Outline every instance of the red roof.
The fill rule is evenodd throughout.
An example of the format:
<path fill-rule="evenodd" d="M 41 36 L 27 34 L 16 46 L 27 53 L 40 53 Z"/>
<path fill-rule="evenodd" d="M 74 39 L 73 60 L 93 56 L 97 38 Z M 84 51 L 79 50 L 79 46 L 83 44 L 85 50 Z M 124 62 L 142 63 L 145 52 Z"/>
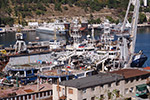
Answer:
<path fill-rule="evenodd" d="M 15 87 L 7 89 L 1 90 L 0 91 L 0 97 L 4 97 L 2 98 L 7 97 L 8 97 L 9 94 L 16 93 L 16 95 L 21 95 L 30 93 L 35 92 L 37 92 L 37 85 L 25 85 L 27 86 L 23 86 L 18 88 Z M 41 91 L 51 90 L 52 89 L 52 85 L 47 83 L 43 83 L 45 84 L 40 84 L 39 89 L 41 88 L 43 89 Z M 43 88 L 41 87 L 45 87 Z"/>
<path fill-rule="evenodd" d="M 130 78 L 133 77 L 140 76 L 148 74 L 150 75 L 150 72 L 144 70 L 136 69 L 121 69 L 119 70 L 110 72 L 110 73 L 114 73 L 122 75 L 126 78 Z"/>
<path fill-rule="evenodd" d="M 80 31 L 82 31 L 86 29 L 86 27 L 82 27 L 81 26 Z"/>
<path fill-rule="evenodd" d="M 144 69 L 149 70 L 150 70 L 150 67 L 144 67 Z"/>

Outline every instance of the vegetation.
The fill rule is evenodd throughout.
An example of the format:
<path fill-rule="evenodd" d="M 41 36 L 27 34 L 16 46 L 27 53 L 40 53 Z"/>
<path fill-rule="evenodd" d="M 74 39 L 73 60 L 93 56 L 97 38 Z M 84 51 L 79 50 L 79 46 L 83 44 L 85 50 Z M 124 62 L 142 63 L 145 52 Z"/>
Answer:
<path fill-rule="evenodd" d="M 23 18 L 30 17 L 45 15 L 46 14 L 48 9 L 50 8 L 50 4 L 52 4 L 54 5 L 54 9 L 55 11 L 59 11 L 63 13 L 64 10 L 69 10 L 68 6 L 65 5 L 69 5 L 71 7 L 78 6 L 76 7 L 81 7 L 86 12 L 92 12 L 99 11 L 105 7 L 107 7 L 111 9 L 116 9 L 120 11 L 119 16 L 120 18 L 125 15 L 125 11 L 128 4 L 129 0 L 0 0 L 0 11 L 1 9 L 0 17 L 4 20 L 0 22 L 3 24 L 5 24 L 5 21 L 10 20 L 11 20 L 10 25 L 13 21 L 12 18 L 8 17 L 9 16 L 13 16 L 11 17 L 18 16 L 19 13 L 21 13 Z M 143 12 L 150 12 L 150 7 L 143 7 L 139 10 Z M 90 19 L 89 22 L 92 23 L 99 23 L 101 22 L 100 19 Z M 140 23 L 141 23 L 147 20 L 145 20 L 145 17 L 142 13 L 140 16 Z M 117 20 L 110 17 L 107 18 L 112 22 L 118 23 L 119 22 L 118 18 Z M 148 6 L 150 3 L 150 2 L 148 2 Z"/>
<path fill-rule="evenodd" d="M 144 22 L 147 22 L 147 19 L 145 14 L 144 13 L 140 13 L 139 16 L 139 22 L 140 24 Z"/>
<path fill-rule="evenodd" d="M 14 19 L 10 17 L 5 17 L 1 18 L 0 16 L 0 25 L 4 24 L 2 25 L 8 25 L 12 26 L 14 22 Z"/>

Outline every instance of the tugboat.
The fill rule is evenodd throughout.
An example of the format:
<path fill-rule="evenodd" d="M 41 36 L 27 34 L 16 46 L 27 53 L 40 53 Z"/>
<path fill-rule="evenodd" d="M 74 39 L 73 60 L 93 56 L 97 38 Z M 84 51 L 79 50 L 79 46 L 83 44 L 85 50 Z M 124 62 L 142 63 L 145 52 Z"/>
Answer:
<path fill-rule="evenodd" d="M 133 56 L 133 60 L 131 64 L 131 67 L 142 67 L 145 62 L 146 61 L 148 57 L 145 55 L 144 55 L 142 51 L 138 51 L 140 52 L 138 53 L 137 54 Z"/>

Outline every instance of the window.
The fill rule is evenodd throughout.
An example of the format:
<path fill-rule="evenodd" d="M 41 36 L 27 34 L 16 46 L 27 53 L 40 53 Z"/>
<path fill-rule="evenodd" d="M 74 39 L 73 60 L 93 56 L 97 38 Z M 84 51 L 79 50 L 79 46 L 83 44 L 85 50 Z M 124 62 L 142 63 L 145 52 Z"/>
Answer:
<path fill-rule="evenodd" d="M 133 77 L 131 80 L 131 84 L 134 80 L 134 79 Z"/>
<path fill-rule="evenodd" d="M 40 92 L 40 97 L 42 97 L 42 92 Z"/>
<path fill-rule="evenodd" d="M 117 81 L 116 84 L 116 86 L 118 86 L 120 82 L 121 81 Z"/>
<path fill-rule="evenodd" d="M 104 85 L 101 85 L 101 87 L 102 89 Z"/>
<path fill-rule="evenodd" d="M 108 99 L 111 99 L 112 93 L 110 92 L 108 92 Z"/>
<path fill-rule="evenodd" d="M 37 99 L 39 97 L 37 92 L 36 97 Z"/>
<path fill-rule="evenodd" d="M 140 77 L 138 75 L 136 78 L 136 81 L 139 81 L 140 79 Z"/>
<path fill-rule="evenodd" d="M 94 91 L 95 89 L 95 87 L 93 87 L 92 86 L 91 91 Z"/>
<path fill-rule="evenodd" d="M 134 88 L 135 87 L 131 87 L 129 90 L 130 93 L 132 93 Z"/>
<path fill-rule="evenodd" d="M 128 94 L 128 88 L 126 88 L 124 92 L 126 93 L 124 94 Z"/>
<path fill-rule="evenodd" d="M 86 89 L 83 89 L 82 92 L 85 93 L 86 93 Z"/>
<path fill-rule="evenodd" d="M 127 84 L 129 80 L 130 79 L 126 79 L 125 82 L 125 84 Z"/>
<path fill-rule="evenodd" d="M 31 99 L 31 95 L 29 93 L 28 97 L 29 95 L 28 99 Z"/>
<path fill-rule="evenodd" d="M 109 82 L 108 87 L 111 87 L 111 83 L 110 84 Z"/>
<path fill-rule="evenodd" d="M 69 94 L 73 94 L 73 89 L 70 89 L 69 87 L 68 92 Z"/>
<path fill-rule="evenodd" d="M 120 91 L 118 89 L 116 92 L 116 97 L 118 98 L 120 95 Z"/>
<path fill-rule="evenodd" d="M 20 75 L 24 75 L 24 71 L 20 71 Z"/>
<path fill-rule="evenodd" d="M 57 91 L 61 91 L 61 87 L 57 86 Z"/>
<path fill-rule="evenodd" d="M 50 94 L 49 90 L 47 93 L 48 97 Z"/>
<path fill-rule="evenodd" d="M 102 95 L 104 94 L 100 95 L 100 100 L 104 100 L 104 95 Z"/>
<path fill-rule="evenodd" d="M 44 92 L 44 96 L 46 96 L 46 92 Z"/>
<path fill-rule="evenodd" d="M 91 100 L 95 100 L 95 97 L 91 97 Z"/>
<path fill-rule="evenodd" d="M 32 74 L 32 72 L 33 71 L 29 70 L 25 72 L 28 74 Z"/>

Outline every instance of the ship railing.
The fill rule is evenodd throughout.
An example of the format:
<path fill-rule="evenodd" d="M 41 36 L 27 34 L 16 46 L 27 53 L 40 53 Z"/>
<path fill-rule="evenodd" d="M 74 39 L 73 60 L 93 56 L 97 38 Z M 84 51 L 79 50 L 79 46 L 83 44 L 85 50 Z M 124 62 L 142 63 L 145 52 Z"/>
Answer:
<path fill-rule="evenodd" d="M 13 69 L 11 70 L 15 69 L 19 69 L 18 70 L 22 69 L 26 70 L 33 69 L 38 69 L 46 67 L 54 67 L 54 65 L 52 64 L 46 64 L 42 65 L 36 65 L 29 67 L 17 66 L 19 67 L 8 66 L 8 69 Z"/>

